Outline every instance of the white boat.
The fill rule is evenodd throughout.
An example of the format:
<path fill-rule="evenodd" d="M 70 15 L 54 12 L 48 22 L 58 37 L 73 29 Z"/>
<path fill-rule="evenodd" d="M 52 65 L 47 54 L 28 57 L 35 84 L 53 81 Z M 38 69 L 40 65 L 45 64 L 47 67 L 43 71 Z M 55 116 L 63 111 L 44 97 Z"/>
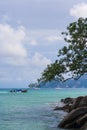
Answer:
<path fill-rule="evenodd" d="M 60 90 L 58 89 L 63 89 L 59 87 L 54 88 Z"/>

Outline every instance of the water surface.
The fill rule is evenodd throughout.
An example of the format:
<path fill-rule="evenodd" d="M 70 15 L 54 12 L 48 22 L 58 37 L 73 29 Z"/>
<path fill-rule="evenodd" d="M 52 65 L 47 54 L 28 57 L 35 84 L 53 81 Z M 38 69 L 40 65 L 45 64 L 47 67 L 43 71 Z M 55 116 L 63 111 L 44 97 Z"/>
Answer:
<path fill-rule="evenodd" d="M 0 90 L 0 130 L 64 130 L 56 127 L 60 121 L 66 113 L 65 113 L 61 111 L 53 111 L 54 106 L 59 102 L 61 98 L 69 97 L 75 97 L 85 95 L 87 94 L 87 89 L 83 88 L 77 89 L 74 88 L 72 89 L 66 88 L 68 89 L 46 89 L 30 90 L 26 93 L 10 93 L 9 90 Z"/>

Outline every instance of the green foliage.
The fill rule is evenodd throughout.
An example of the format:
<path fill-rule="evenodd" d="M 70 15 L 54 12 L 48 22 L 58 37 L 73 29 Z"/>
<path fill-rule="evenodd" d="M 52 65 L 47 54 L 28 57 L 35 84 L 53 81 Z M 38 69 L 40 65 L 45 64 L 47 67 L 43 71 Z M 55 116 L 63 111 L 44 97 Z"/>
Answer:
<path fill-rule="evenodd" d="M 67 32 L 62 32 L 62 36 L 63 35 L 65 36 L 64 41 L 68 43 L 68 46 L 64 46 L 63 48 L 58 51 L 58 60 L 57 60 L 53 63 L 52 64 L 47 66 L 47 67 L 42 74 L 42 76 L 40 80 L 45 81 L 49 81 L 55 79 L 53 80 L 63 81 L 70 78 L 77 79 L 81 77 L 83 75 L 87 73 L 87 18 L 83 19 L 84 18 L 79 18 L 78 21 L 72 23 L 71 22 L 67 28 Z"/>
<path fill-rule="evenodd" d="M 27 86 L 30 88 L 33 88 L 38 87 L 38 84 L 36 83 L 31 83 Z"/>
<path fill-rule="evenodd" d="M 59 63 L 58 62 L 56 59 L 55 63 L 52 64 L 47 66 L 47 67 L 44 71 L 42 75 L 42 77 L 43 81 L 48 82 L 46 81 L 51 81 L 52 79 L 59 80 L 63 80 L 63 78 L 61 74 L 62 74 L 62 71 L 63 73 L 65 68 L 64 65 L 62 65 Z"/>

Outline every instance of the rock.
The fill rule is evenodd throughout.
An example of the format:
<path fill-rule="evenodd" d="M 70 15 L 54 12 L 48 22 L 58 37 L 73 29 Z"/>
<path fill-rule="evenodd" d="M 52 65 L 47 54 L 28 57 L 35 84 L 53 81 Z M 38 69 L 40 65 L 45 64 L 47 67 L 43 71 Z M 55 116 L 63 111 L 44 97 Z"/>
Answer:
<path fill-rule="evenodd" d="M 76 109 L 75 108 L 87 106 L 87 96 L 84 97 L 82 96 L 78 97 L 77 97 L 74 102 L 72 106 L 72 109 Z"/>
<path fill-rule="evenodd" d="M 75 128 L 81 128 L 77 125 L 76 121 L 72 121 L 71 123 L 67 124 L 66 124 L 64 128 L 66 129 L 66 128 L 70 129 Z"/>
<path fill-rule="evenodd" d="M 73 110 L 62 120 L 58 126 L 58 127 L 63 128 L 80 128 L 81 127 L 78 122 L 80 122 L 79 119 L 86 114 L 87 114 L 87 107 L 79 107 L 81 108 L 77 108 Z"/>
<path fill-rule="evenodd" d="M 65 104 L 73 104 L 73 98 L 68 97 L 64 99 L 61 99 L 61 103 L 62 102 Z"/>
<path fill-rule="evenodd" d="M 87 122 L 87 114 L 85 114 L 85 115 L 79 118 L 76 122 L 78 125 L 79 126 L 81 127 L 82 126 Z"/>
<path fill-rule="evenodd" d="M 58 110 L 62 110 L 68 112 L 72 111 L 71 110 L 71 106 L 69 105 L 63 105 L 65 106 L 61 107 L 56 106 L 54 109 L 54 111 Z"/>
<path fill-rule="evenodd" d="M 72 107 L 72 109 L 74 109 L 78 107 L 80 103 L 83 98 L 83 96 L 79 96 L 81 97 L 77 97 L 74 101 Z"/>
<path fill-rule="evenodd" d="M 57 106 L 53 109 L 54 111 L 59 110 L 63 110 L 62 107 L 60 107 Z"/>
<path fill-rule="evenodd" d="M 82 130 L 87 130 L 87 122 L 79 129 Z"/>
<path fill-rule="evenodd" d="M 56 110 L 61 110 L 69 112 L 65 118 L 64 116 L 64 119 L 59 123 L 58 127 L 63 128 L 69 128 L 67 129 L 74 128 L 80 128 L 83 130 L 82 128 L 86 127 L 84 128 L 86 128 L 87 124 L 87 96 L 81 96 L 76 98 L 71 98 L 69 97 L 64 99 L 60 99 L 62 100 L 60 101 L 64 103 L 64 106 L 60 107 L 57 106 L 53 109 Z"/>
<path fill-rule="evenodd" d="M 64 103 L 64 106 L 62 107 L 57 106 L 53 109 L 56 110 L 63 110 L 67 112 L 70 112 L 72 109 L 72 105 L 75 99 L 73 98 L 68 97 L 64 99 L 61 99 L 61 102 Z"/>
<path fill-rule="evenodd" d="M 78 106 L 79 107 L 87 106 L 87 96 L 86 96 L 82 98 Z"/>

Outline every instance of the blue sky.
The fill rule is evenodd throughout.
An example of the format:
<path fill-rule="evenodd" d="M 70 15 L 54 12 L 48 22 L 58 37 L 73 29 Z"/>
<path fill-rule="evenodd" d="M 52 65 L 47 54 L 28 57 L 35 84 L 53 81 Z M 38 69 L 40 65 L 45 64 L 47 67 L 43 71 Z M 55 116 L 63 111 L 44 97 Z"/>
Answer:
<path fill-rule="evenodd" d="M 0 1 L 0 88 L 5 87 L 27 87 L 29 83 L 34 82 L 40 77 L 41 73 L 47 65 L 51 63 L 57 58 L 57 54 L 58 50 L 66 44 L 64 41 L 62 35 L 61 37 L 61 32 L 65 30 L 68 24 L 76 20 L 80 17 L 87 17 L 87 0 L 35 0 L 4 0 Z"/>

